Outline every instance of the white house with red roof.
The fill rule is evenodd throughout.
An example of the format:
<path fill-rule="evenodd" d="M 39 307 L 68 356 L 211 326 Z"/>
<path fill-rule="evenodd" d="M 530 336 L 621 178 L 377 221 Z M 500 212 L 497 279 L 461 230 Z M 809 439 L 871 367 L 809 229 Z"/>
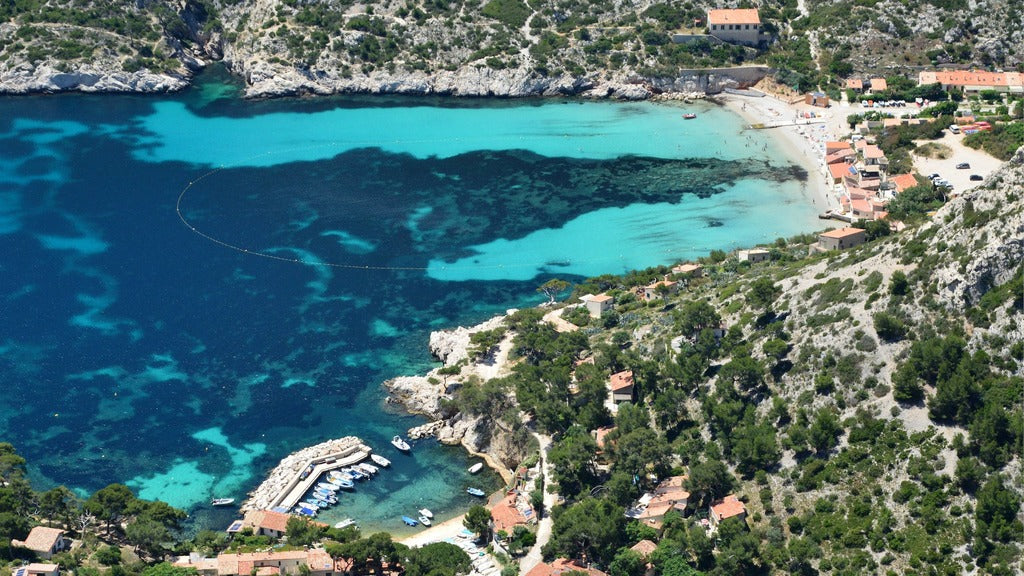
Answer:
<path fill-rule="evenodd" d="M 13 576 L 59 576 L 59 565 L 50 563 L 32 563 L 27 565 L 14 568 L 11 574 Z"/>
<path fill-rule="evenodd" d="M 755 46 L 761 42 L 761 24 L 757 9 L 713 9 L 708 11 L 707 22 L 708 30 L 710 34 L 726 42 Z"/>
<path fill-rule="evenodd" d="M 584 303 L 591 318 L 601 318 L 603 313 L 611 310 L 614 303 L 614 298 L 606 294 L 602 293 L 594 295 L 585 295 L 580 298 Z"/>
<path fill-rule="evenodd" d="M 50 559 L 55 554 L 70 548 L 70 541 L 64 538 L 64 530 L 49 527 L 39 526 L 35 526 L 30 532 L 24 541 L 14 539 L 11 542 L 11 547 L 17 547 L 26 548 L 34 552 L 40 557 L 44 559 Z"/>
<path fill-rule="evenodd" d="M 608 383 L 612 403 L 615 405 L 625 402 L 629 402 L 633 400 L 635 382 L 632 370 L 626 370 L 611 375 Z"/>
<path fill-rule="evenodd" d="M 717 526 L 722 521 L 726 519 L 735 517 L 741 519 L 745 519 L 746 515 L 745 505 L 734 495 L 729 495 L 721 499 L 713 501 L 709 509 L 709 518 L 713 526 Z"/>

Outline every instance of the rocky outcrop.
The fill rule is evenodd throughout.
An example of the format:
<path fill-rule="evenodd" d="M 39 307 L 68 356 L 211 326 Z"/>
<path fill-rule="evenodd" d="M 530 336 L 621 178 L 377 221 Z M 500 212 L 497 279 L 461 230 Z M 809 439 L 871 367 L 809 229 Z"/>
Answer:
<path fill-rule="evenodd" d="M 1024 196 L 1024 151 L 1021 147 L 1012 159 L 989 177 L 985 184 L 965 193 L 951 202 L 938 213 L 935 225 L 942 228 L 929 242 L 935 247 L 940 242 L 947 246 L 968 246 L 968 256 L 962 259 L 947 258 L 936 268 L 934 276 L 942 295 L 942 301 L 951 308 L 962 311 L 979 303 L 982 296 L 992 288 L 1003 284 L 1019 273 L 1024 259 Z"/>
<path fill-rule="evenodd" d="M 478 325 L 471 327 L 460 327 L 450 330 L 436 331 L 431 333 L 428 346 L 432 355 L 447 366 L 453 365 L 468 358 L 468 353 L 472 334 L 483 331 L 493 330 L 503 325 L 506 316 L 497 316 Z"/>
<path fill-rule="evenodd" d="M 98 64 L 88 64 L 77 67 L 72 71 L 65 71 L 44 63 L 39 65 L 23 64 L 0 73 L 0 93 L 19 94 L 58 92 L 65 91 L 159 93 L 180 90 L 188 86 L 190 79 L 185 76 L 158 74 L 145 70 L 127 73 L 118 66 Z"/>

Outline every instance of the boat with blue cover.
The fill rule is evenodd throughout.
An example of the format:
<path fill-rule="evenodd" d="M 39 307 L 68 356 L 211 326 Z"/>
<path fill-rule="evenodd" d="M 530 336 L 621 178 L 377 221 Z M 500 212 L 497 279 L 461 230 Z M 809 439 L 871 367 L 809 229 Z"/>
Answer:
<path fill-rule="evenodd" d="M 485 496 L 485 492 L 477 488 L 469 487 L 471 488 L 467 488 L 466 492 L 471 495 L 474 496 L 481 497 Z"/>
<path fill-rule="evenodd" d="M 406 525 L 410 526 L 414 526 L 418 525 L 418 521 L 408 516 L 407 516 L 402 515 L 402 520 Z"/>
<path fill-rule="evenodd" d="M 331 480 L 332 484 L 342 489 L 353 489 L 354 485 L 353 481 L 349 479 L 336 478 Z"/>

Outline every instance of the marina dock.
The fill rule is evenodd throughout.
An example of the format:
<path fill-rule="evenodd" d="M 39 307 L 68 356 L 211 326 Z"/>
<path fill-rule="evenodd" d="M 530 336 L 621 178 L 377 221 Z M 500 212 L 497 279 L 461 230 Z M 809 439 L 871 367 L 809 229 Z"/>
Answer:
<path fill-rule="evenodd" d="M 241 507 L 241 511 L 258 510 L 270 510 L 280 507 L 291 509 L 310 489 L 325 472 L 357 463 L 368 458 L 373 451 L 357 437 L 349 436 L 324 442 L 301 450 L 286 457 L 271 471 L 266 480 L 257 487 Z"/>

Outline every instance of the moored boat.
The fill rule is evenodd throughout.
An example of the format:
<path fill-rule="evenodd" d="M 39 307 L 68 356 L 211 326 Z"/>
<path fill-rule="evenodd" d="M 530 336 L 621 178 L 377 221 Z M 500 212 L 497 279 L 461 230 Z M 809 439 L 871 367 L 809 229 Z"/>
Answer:
<path fill-rule="evenodd" d="M 350 526 L 354 526 L 356 523 L 354 519 L 350 518 L 347 518 L 343 520 L 336 523 L 334 527 L 338 529 L 342 529 Z"/>
<path fill-rule="evenodd" d="M 430 518 L 429 518 L 425 516 L 420 516 L 419 515 L 418 520 L 422 525 L 426 526 L 430 526 L 432 522 L 431 522 Z"/>
<path fill-rule="evenodd" d="M 328 491 L 333 492 L 337 491 L 337 487 L 332 484 L 328 482 L 322 482 L 317 484 L 316 484 L 315 488 Z"/>
<path fill-rule="evenodd" d="M 375 474 L 379 473 L 380 469 L 374 465 L 364 462 L 357 464 L 360 470 L 364 470 L 370 474 Z"/>
<path fill-rule="evenodd" d="M 211 502 L 211 506 L 227 506 L 233 504 L 235 500 L 232 498 L 214 498 Z"/>
<path fill-rule="evenodd" d="M 342 489 L 346 489 L 349 490 L 354 488 L 354 482 L 349 479 L 338 478 L 336 479 L 332 479 L 331 483 L 337 486 Z"/>
<path fill-rule="evenodd" d="M 371 454 L 370 459 L 376 464 L 382 467 L 389 467 L 391 463 L 388 459 L 382 456 L 375 454 Z"/>
<path fill-rule="evenodd" d="M 408 452 L 411 450 L 411 446 L 403 439 L 399 435 L 395 435 L 391 442 L 394 447 L 403 452 Z"/>
<path fill-rule="evenodd" d="M 696 113 L 687 113 L 683 115 L 684 120 L 685 119 L 694 119 L 697 117 Z"/>
<path fill-rule="evenodd" d="M 468 472 L 472 474 L 474 474 L 480 471 L 483 467 L 483 463 L 477 463 L 468 468 Z"/>
<path fill-rule="evenodd" d="M 419 510 L 418 513 L 422 516 L 429 518 L 433 518 L 433 514 L 429 509 L 425 508 Z"/>
<path fill-rule="evenodd" d="M 414 526 L 418 525 L 418 521 L 410 517 L 406 516 L 403 515 L 401 518 L 404 523 L 409 526 Z"/>
<path fill-rule="evenodd" d="M 481 497 L 485 496 L 485 492 L 477 488 L 471 487 L 467 488 L 466 492 L 471 495 L 474 496 Z"/>

